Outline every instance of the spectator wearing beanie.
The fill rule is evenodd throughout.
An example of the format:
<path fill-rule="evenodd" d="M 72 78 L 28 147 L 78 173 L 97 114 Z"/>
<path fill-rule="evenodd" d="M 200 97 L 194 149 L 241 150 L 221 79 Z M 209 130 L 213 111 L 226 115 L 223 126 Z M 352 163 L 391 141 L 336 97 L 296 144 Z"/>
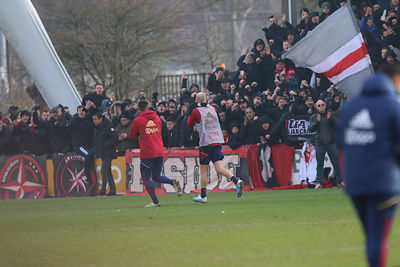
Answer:
<path fill-rule="evenodd" d="M 298 91 L 300 87 L 300 83 L 297 77 L 296 78 L 296 73 L 294 69 L 290 69 L 287 71 L 287 75 L 285 80 L 280 84 L 281 92 L 284 93 L 288 93 L 291 91 L 297 92 Z"/>
<path fill-rule="evenodd" d="M 260 126 L 258 122 L 259 121 L 255 119 L 255 114 L 254 110 L 250 107 L 248 107 L 245 111 L 245 115 L 243 123 L 241 124 L 240 131 L 240 139 L 242 140 L 243 144 L 257 144 L 259 141 L 258 134 L 258 130 Z"/>
<path fill-rule="evenodd" d="M 242 144 L 241 139 L 240 141 L 239 129 L 240 125 L 238 123 L 234 122 L 230 124 L 230 134 L 228 142 L 228 146 L 232 149 L 235 149 L 241 146 Z"/>
<path fill-rule="evenodd" d="M 260 126 L 261 126 L 258 131 L 259 141 L 262 144 L 266 144 L 270 146 L 271 146 L 277 143 L 277 141 L 275 137 L 271 135 L 271 131 L 272 129 L 271 124 L 272 126 L 272 120 L 267 116 L 262 116 L 259 120 Z"/>

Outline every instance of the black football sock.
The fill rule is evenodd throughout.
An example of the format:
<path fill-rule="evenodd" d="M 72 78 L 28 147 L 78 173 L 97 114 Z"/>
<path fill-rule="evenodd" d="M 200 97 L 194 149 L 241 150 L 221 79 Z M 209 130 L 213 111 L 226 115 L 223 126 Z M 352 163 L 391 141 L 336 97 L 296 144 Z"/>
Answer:
<path fill-rule="evenodd" d="M 201 188 L 201 197 L 204 198 L 206 197 L 206 188 Z"/>
<path fill-rule="evenodd" d="M 237 184 L 238 180 L 235 176 L 233 176 L 232 175 L 231 180 L 234 184 Z"/>

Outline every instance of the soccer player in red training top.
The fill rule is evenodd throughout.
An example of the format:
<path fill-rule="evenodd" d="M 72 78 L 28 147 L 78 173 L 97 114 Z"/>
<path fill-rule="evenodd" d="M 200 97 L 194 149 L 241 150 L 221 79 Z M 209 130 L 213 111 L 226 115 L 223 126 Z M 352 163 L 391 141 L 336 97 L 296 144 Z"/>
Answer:
<path fill-rule="evenodd" d="M 130 130 L 130 137 L 133 139 L 137 139 L 139 135 L 141 136 L 139 140 L 140 150 L 140 157 L 141 161 L 140 168 L 143 183 L 153 202 L 144 207 L 156 207 L 160 206 L 159 202 L 155 193 L 154 187 L 150 179 L 150 175 L 154 181 L 161 183 L 166 183 L 172 185 L 176 191 L 179 198 L 182 194 L 182 191 L 179 182 L 160 175 L 161 173 L 163 163 L 164 149 L 161 132 L 162 128 L 162 124 L 160 118 L 155 114 L 157 113 L 149 109 L 149 102 L 144 99 L 139 101 L 138 105 L 140 113 L 138 117 L 134 119 L 133 123 Z"/>
<path fill-rule="evenodd" d="M 197 108 L 193 110 L 187 121 L 188 127 L 192 128 L 196 122 L 200 137 L 200 168 L 201 190 L 201 194 L 197 197 L 193 198 L 193 201 L 198 202 L 205 203 L 207 202 L 206 191 L 208 180 L 208 174 L 209 162 L 212 161 L 217 173 L 222 175 L 236 184 L 237 194 L 237 198 L 241 197 L 243 190 L 243 180 L 240 179 L 234 176 L 233 173 L 223 167 L 223 161 L 224 156 L 222 152 L 222 145 L 224 141 L 217 113 L 213 107 L 207 103 L 207 96 L 203 93 L 199 93 L 196 97 Z"/>

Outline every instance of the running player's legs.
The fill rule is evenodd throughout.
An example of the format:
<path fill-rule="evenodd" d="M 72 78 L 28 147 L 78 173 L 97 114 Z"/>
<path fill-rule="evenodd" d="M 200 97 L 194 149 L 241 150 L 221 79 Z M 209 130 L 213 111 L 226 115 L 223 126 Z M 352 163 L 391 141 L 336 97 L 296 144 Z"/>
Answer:
<path fill-rule="evenodd" d="M 154 159 L 141 159 L 140 169 L 141 173 L 142 180 L 144 185 L 154 204 L 158 204 L 159 203 L 156 195 L 155 192 L 154 186 L 150 179 L 150 178 L 152 174 Z"/>
<path fill-rule="evenodd" d="M 392 222 L 396 208 L 397 208 L 398 198 L 396 194 L 390 194 L 386 195 L 381 195 L 369 197 L 367 205 L 367 223 L 366 227 L 367 251 L 368 259 L 370 266 L 385 266 L 388 245 L 387 242 L 391 227 Z"/>
<path fill-rule="evenodd" d="M 396 195 L 378 195 L 374 196 L 356 196 L 352 197 L 352 200 L 363 226 L 363 229 L 366 235 L 367 251 L 368 262 L 370 266 L 385 266 L 387 251 L 387 239 L 389 234 L 392 221 L 397 205 L 398 199 Z"/>
<path fill-rule="evenodd" d="M 352 199 L 353 204 L 357 212 L 363 227 L 364 233 L 366 233 L 367 217 L 367 197 L 365 196 L 353 196 Z"/>
<path fill-rule="evenodd" d="M 217 160 L 219 161 L 213 162 L 215 169 L 217 173 L 222 175 L 228 179 L 231 179 L 232 176 L 234 176 L 232 172 L 229 170 L 223 167 L 223 161 L 221 160 Z"/>
<path fill-rule="evenodd" d="M 201 188 L 206 188 L 208 183 L 208 178 L 209 164 L 205 165 L 206 164 L 201 164 L 200 167 L 200 178 Z"/>
<path fill-rule="evenodd" d="M 165 176 L 160 176 L 161 172 L 163 163 L 163 157 L 158 157 L 160 158 L 155 158 L 153 159 L 152 178 L 155 181 L 159 183 L 166 183 L 172 185 L 173 185 L 173 180 L 172 180 Z"/>
<path fill-rule="evenodd" d="M 207 202 L 206 197 L 206 190 L 208 182 L 208 178 L 209 164 L 210 161 L 208 147 L 200 147 L 199 155 L 200 157 L 200 176 L 201 194 L 197 197 L 196 197 L 192 199 L 196 202 Z"/>
<path fill-rule="evenodd" d="M 223 146 L 220 145 L 216 146 L 210 146 L 208 151 L 210 160 L 213 162 L 215 169 L 217 173 L 224 176 L 228 179 L 232 180 L 236 185 L 237 183 L 237 179 L 230 170 L 227 169 L 223 167 L 223 162 L 224 156 L 222 152 L 222 147 Z"/>
<path fill-rule="evenodd" d="M 208 148 L 210 147 L 200 147 L 200 172 L 201 186 L 202 188 L 207 186 L 208 180 L 208 173 L 210 158 L 209 154 L 210 152 Z"/>

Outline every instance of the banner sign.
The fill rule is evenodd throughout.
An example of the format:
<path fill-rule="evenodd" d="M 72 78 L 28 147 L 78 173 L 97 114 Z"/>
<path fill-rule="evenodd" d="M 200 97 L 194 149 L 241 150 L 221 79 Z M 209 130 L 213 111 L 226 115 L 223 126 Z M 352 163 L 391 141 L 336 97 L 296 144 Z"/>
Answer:
<path fill-rule="evenodd" d="M 316 180 L 316 171 L 317 165 L 315 147 L 311 144 L 305 141 L 302 149 L 296 149 L 294 154 L 293 165 L 293 169 L 291 181 L 291 184 L 299 184 L 303 181 L 309 180 L 310 183 Z M 329 176 L 332 176 L 334 172 L 333 166 L 327 153 L 325 156 L 324 168 L 330 168 Z"/>
<path fill-rule="evenodd" d="M 54 171 L 54 175 L 55 197 L 78 197 L 91 196 L 96 182 L 95 170 L 93 168 L 89 171 L 90 175 L 86 175 L 84 164 L 84 157 L 78 154 L 72 153 L 66 154 L 53 154 Z"/>
<path fill-rule="evenodd" d="M 294 116 L 292 117 L 287 119 L 286 122 L 286 128 L 288 132 L 288 138 L 292 141 L 305 141 L 310 138 L 314 137 L 314 133 L 310 132 L 308 128 L 310 123 L 309 122 L 309 116 Z"/>
<path fill-rule="evenodd" d="M 0 199 L 23 199 L 42 198 L 45 196 L 47 184 L 46 169 L 46 156 L 36 157 L 29 155 L 14 155 L 12 156 L 6 156 L 0 157 L 0 164 L 1 168 L 0 175 L 1 180 L 0 183 Z"/>
<path fill-rule="evenodd" d="M 177 179 L 181 185 L 185 194 L 201 188 L 200 181 L 200 169 L 199 150 L 191 149 L 173 148 L 165 152 L 162 174 L 172 179 Z M 223 151 L 224 155 L 223 166 L 228 169 L 236 176 L 244 180 L 245 184 L 250 185 L 249 168 L 247 162 L 247 154 L 248 148 L 242 146 L 234 151 L 227 146 L 223 146 Z M 130 177 L 127 178 L 128 190 L 131 193 L 143 193 L 145 189 L 141 180 L 139 150 L 135 149 L 126 152 L 126 161 L 129 167 L 128 173 L 130 173 Z M 217 174 L 212 163 L 209 164 L 208 181 L 207 191 L 215 191 L 231 189 L 235 189 L 234 182 L 228 182 L 226 178 Z M 155 187 L 166 193 L 175 193 L 173 186 L 166 184 L 161 185 L 154 182 Z"/>

